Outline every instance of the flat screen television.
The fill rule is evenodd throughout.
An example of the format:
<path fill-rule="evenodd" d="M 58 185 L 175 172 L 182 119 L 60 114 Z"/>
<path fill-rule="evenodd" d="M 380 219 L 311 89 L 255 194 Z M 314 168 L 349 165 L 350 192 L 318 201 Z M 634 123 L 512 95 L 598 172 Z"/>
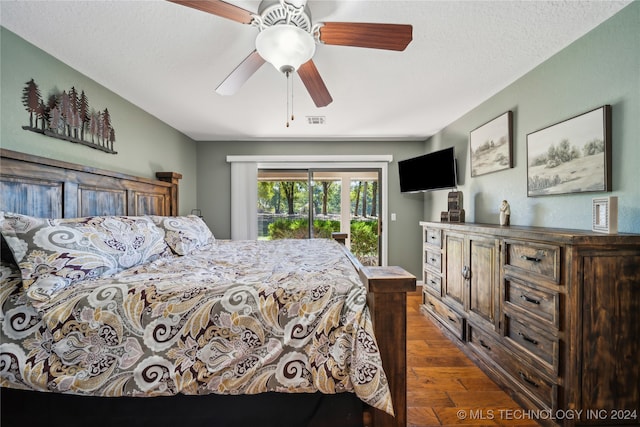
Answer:
<path fill-rule="evenodd" d="M 454 152 L 454 146 L 449 148 L 426 154 L 421 156 L 399 161 L 398 163 L 400 183 L 400 189 L 403 193 L 427 191 L 443 189 L 454 189 L 457 185 L 456 162 Z"/>

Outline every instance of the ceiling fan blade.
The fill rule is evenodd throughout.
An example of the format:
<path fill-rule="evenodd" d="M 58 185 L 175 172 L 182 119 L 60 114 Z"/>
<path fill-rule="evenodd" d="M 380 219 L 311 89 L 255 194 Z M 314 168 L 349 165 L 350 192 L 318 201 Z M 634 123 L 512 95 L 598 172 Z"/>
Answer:
<path fill-rule="evenodd" d="M 234 95 L 246 81 L 265 63 L 265 60 L 260 56 L 256 50 L 255 50 L 242 61 L 216 89 L 216 92 L 221 95 Z"/>
<path fill-rule="evenodd" d="M 412 26 L 403 24 L 360 23 L 348 22 L 325 22 L 319 30 L 319 39 L 324 43 L 330 45 L 337 45 L 403 51 L 412 40 Z"/>
<path fill-rule="evenodd" d="M 316 67 L 311 59 L 298 68 L 297 72 L 314 102 L 317 107 L 323 107 L 329 105 L 333 100 Z"/>
<path fill-rule="evenodd" d="M 189 7 L 215 15 L 232 20 L 245 24 L 249 24 L 253 19 L 253 13 L 237 6 L 218 0 L 167 0 L 171 2 Z"/>

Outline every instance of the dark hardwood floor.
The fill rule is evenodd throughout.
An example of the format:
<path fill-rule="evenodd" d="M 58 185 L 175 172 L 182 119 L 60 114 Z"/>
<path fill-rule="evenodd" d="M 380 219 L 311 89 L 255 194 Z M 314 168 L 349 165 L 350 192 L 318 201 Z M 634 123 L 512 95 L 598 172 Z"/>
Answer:
<path fill-rule="evenodd" d="M 442 333 L 436 326 L 420 312 L 421 297 L 419 291 L 408 295 L 407 335 L 408 427 L 459 426 L 494 426 L 498 425 L 528 427 L 538 426 L 537 422 L 526 419 L 527 413 L 491 380 L 448 339 Z"/>

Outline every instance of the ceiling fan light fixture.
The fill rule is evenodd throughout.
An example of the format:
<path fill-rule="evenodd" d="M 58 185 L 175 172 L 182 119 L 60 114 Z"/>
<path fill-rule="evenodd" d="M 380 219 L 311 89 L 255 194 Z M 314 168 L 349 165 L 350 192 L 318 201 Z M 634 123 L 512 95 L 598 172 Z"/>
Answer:
<path fill-rule="evenodd" d="M 287 24 L 280 24 L 265 28 L 259 33 L 256 39 L 256 49 L 262 58 L 273 65 L 276 69 L 284 73 L 295 71 L 303 64 L 310 60 L 313 56 L 315 52 L 315 41 L 312 35 L 308 32 L 293 25 Z"/>

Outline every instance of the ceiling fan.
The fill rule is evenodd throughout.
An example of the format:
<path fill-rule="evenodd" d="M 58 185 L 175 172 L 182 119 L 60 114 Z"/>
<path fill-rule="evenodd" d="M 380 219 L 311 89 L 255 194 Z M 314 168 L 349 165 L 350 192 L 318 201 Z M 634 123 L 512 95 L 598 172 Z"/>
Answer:
<path fill-rule="evenodd" d="M 257 14 L 221 0 L 168 0 L 168 1 L 189 7 L 241 23 L 257 27 L 260 31 L 256 38 L 256 49 L 239 64 L 215 90 L 222 95 L 233 95 L 266 61 L 289 77 L 292 73 L 297 72 L 317 107 L 324 107 L 332 102 L 332 98 L 312 59 L 315 52 L 316 43 L 390 50 L 403 51 L 412 40 L 412 25 L 377 23 L 333 22 L 319 22 L 312 26 L 309 10 L 305 0 L 266 0 L 261 3 Z"/>

